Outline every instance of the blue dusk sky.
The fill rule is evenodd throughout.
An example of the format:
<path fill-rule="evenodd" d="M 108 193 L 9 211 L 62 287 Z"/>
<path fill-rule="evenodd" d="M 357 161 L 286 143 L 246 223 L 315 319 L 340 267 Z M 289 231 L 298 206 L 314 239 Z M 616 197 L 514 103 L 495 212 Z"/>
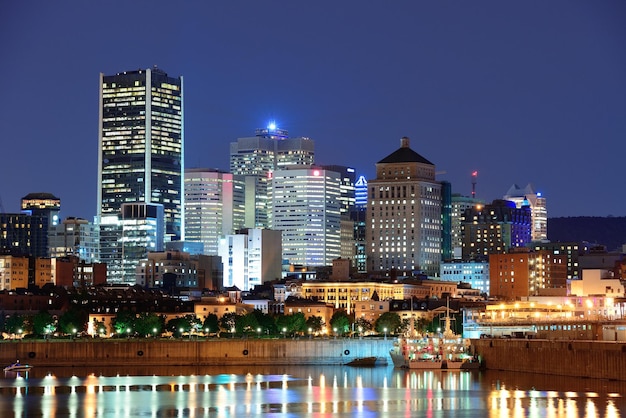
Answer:
<path fill-rule="evenodd" d="M 399 148 L 402 135 L 411 138 L 411 148 L 435 164 L 439 179 L 451 182 L 454 193 L 471 194 L 471 172 L 478 170 L 477 197 L 489 201 L 502 197 L 513 183 L 523 187 L 530 183 L 547 198 L 549 216 L 626 216 L 624 190 L 626 151 L 626 4 L 623 0 L 459 1 L 221 1 L 4 1 L 0 3 L 0 79 L 3 85 L 0 95 L 0 197 L 6 212 L 19 212 L 20 198 L 31 192 L 49 192 L 62 199 L 61 217 L 76 216 L 92 220 L 96 212 L 99 73 L 110 74 L 157 66 L 172 76 L 184 76 L 185 166 L 228 169 L 229 143 L 274 120 L 293 137 L 306 136 L 316 140 L 316 163 L 354 166 L 358 174 L 373 179 L 377 162 Z"/>

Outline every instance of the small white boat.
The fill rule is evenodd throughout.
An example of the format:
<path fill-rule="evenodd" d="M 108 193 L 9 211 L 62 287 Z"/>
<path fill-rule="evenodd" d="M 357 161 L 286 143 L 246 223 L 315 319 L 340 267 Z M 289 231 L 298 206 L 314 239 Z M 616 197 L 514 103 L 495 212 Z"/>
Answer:
<path fill-rule="evenodd" d="M 5 367 L 4 370 L 6 372 L 21 372 L 28 371 L 33 367 L 27 364 L 22 364 L 18 362 L 17 362 Z"/>

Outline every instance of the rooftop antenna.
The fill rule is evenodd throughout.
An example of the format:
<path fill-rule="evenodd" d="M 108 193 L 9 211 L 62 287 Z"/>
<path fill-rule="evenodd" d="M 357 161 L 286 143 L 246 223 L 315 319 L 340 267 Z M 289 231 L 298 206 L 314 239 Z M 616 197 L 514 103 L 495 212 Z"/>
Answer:
<path fill-rule="evenodd" d="M 477 171 L 473 171 L 472 174 L 472 198 L 475 198 L 476 196 L 476 185 L 478 172 Z"/>

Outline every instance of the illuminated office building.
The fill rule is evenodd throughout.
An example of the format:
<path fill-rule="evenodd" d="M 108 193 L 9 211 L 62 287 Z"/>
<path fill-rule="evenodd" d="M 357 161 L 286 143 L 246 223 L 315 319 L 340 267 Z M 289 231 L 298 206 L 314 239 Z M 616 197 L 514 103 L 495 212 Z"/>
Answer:
<path fill-rule="evenodd" d="M 219 240 L 227 235 L 232 234 L 244 226 L 245 207 L 244 196 L 244 184 L 239 176 L 213 169 L 196 168 L 185 170 L 184 188 L 185 192 L 185 233 L 186 241 L 202 242 L 204 246 L 203 255 L 218 255 Z"/>
<path fill-rule="evenodd" d="M 55 226 L 50 230 L 49 237 L 49 247 L 50 257 L 59 257 L 74 256 L 87 263 L 92 263 L 99 260 L 99 227 L 84 219 L 71 217 L 63 220 L 60 224 Z"/>
<path fill-rule="evenodd" d="M 22 198 L 21 203 L 21 212 L 31 215 L 41 215 L 46 217 L 48 221 L 48 227 L 51 228 L 59 224 L 59 215 L 61 203 L 60 199 L 49 193 L 31 193 Z"/>
<path fill-rule="evenodd" d="M 354 231 L 354 222 L 351 215 L 355 207 L 355 183 L 356 177 L 354 168 L 338 165 L 322 165 L 321 168 L 327 171 L 332 171 L 340 174 L 340 198 L 339 196 L 341 221 L 340 234 L 341 248 L 340 257 L 351 261 L 351 266 L 356 266 L 356 253 Z"/>
<path fill-rule="evenodd" d="M 523 189 L 514 183 L 502 199 L 506 200 L 513 201 L 518 209 L 524 206 L 530 206 L 532 222 L 531 235 L 532 241 L 547 241 L 547 221 L 548 217 L 547 212 L 546 198 L 542 196 L 541 192 L 536 192 L 530 183 Z"/>
<path fill-rule="evenodd" d="M 368 271 L 384 274 L 394 271 L 401 275 L 409 275 L 420 273 L 438 277 L 441 257 L 441 242 L 442 236 L 441 213 L 442 209 L 441 184 L 435 180 L 435 165 L 410 148 L 408 137 L 402 137 L 400 148 L 376 164 L 376 179 L 368 180 L 369 198 L 367 216 L 367 233 Z"/>
<path fill-rule="evenodd" d="M 269 224 L 268 216 L 270 209 L 268 199 L 268 182 L 272 172 L 276 170 L 292 166 L 304 166 L 308 167 L 314 164 L 314 141 L 306 137 L 288 138 L 288 131 L 277 128 L 272 122 L 267 128 L 257 129 L 254 137 L 239 138 L 230 144 L 230 170 L 234 175 L 245 176 L 246 204 L 245 227 L 252 228 L 266 228 Z"/>
<path fill-rule="evenodd" d="M 473 197 L 463 196 L 459 194 L 452 194 L 451 201 L 451 215 L 450 217 L 451 229 L 452 259 L 459 260 L 462 258 L 462 253 L 463 241 L 461 223 L 464 217 L 465 211 L 474 207 L 478 207 L 484 205 L 484 201 Z"/>
<path fill-rule="evenodd" d="M 312 168 L 296 168 L 274 171 L 272 179 L 270 192 L 272 204 L 271 228 L 282 231 L 283 258 L 293 265 L 312 266 L 331 266 L 333 260 L 341 256 L 340 232 L 341 228 L 341 175 L 336 172 L 314 167 Z"/>
<path fill-rule="evenodd" d="M 109 76 L 100 73 L 98 168 L 98 222 L 101 226 L 101 261 L 108 263 L 108 279 L 114 282 L 121 279 L 114 275 L 122 273 L 116 266 L 122 265 L 121 248 L 118 242 L 121 230 L 116 224 L 120 220 L 122 204 L 136 202 L 163 204 L 166 241 L 183 240 L 183 156 L 184 146 L 183 123 L 183 77 L 174 78 L 157 68 L 143 70 L 129 71 Z"/>

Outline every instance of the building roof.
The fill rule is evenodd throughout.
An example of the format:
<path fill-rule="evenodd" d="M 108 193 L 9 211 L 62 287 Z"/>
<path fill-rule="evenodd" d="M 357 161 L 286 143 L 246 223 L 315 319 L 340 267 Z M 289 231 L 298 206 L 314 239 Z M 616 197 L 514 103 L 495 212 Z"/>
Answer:
<path fill-rule="evenodd" d="M 24 200 L 32 200 L 36 199 L 43 200 L 59 200 L 59 198 L 50 193 L 40 192 L 38 193 L 30 193 L 22 198 Z"/>
<path fill-rule="evenodd" d="M 394 163 L 415 162 L 434 166 L 434 164 L 413 150 L 409 146 L 409 138 L 403 137 L 401 140 L 401 147 L 377 163 Z"/>

